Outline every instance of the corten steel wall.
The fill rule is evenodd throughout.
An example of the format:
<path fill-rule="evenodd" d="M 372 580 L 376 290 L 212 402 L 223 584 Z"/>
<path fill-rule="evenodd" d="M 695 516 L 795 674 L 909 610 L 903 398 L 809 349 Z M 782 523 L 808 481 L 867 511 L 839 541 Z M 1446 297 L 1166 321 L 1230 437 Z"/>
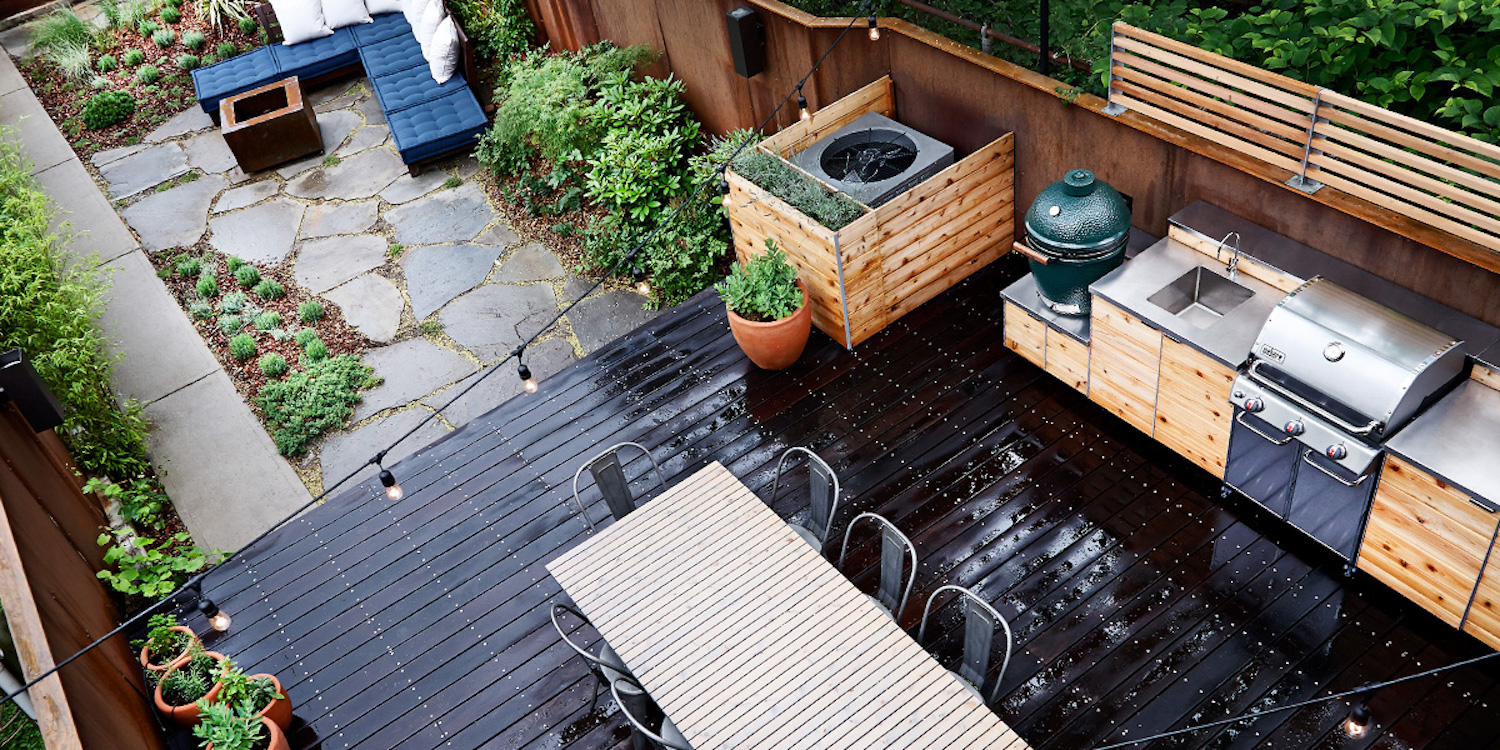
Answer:
<path fill-rule="evenodd" d="M 103 559 L 95 540 L 106 518 L 94 501 L 80 492 L 66 450 L 50 431 L 37 435 L 9 402 L 0 403 L 0 499 L 7 528 L 0 529 L 0 576 L 4 576 L 4 606 L 29 676 L 77 652 L 114 628 L 119 621 L 116 608 L 95 573 Z M 153 718 L 143 680 L 125 637 L 121 634 L 60 670 L 61 694 L 33 691 L 48 748 L 152 750 L 165 747 Z"/>
<path fill-rule="evenodd" d="M 1086 94 L 1070 105 L 1056 95 L 1062 84 L 900 21 L 885 19 L 882 40 L 871 43 L 860 21 L 803 90 L 813 107 L 833 101 L 888 73 L 895 80 L 898 119 L 968 153 L 1008 131 L 1015 133 L 1016 212 L 1018 221 L 1036 194 L 1071 168 L 1086 167 L 1134 198 L 1134 225 L 1159 236 L 1165 234 L 1168 216 L 1200 199 L 1490 323 L 1500 325 L 1500 276 L 1483 268 L 1500 269 L 1500 255 L 1327 188 L 1313 199 L 1280 184 L 1286 174 L 1209 142 L 1128 113 L 1117 119 L 1102 114 L 1103 100 Z M 546 0 L 554 15 L 541 21 L 548 36 L 564 17 L 571 32 L 592 27 L 596 37 L 622 44 L 646 44 L 664 54 L 652 74 L 672 73 L 687 83 L 689 104 L 711 132 L 757 125 L 835 39 L 843 22 L 813 18 L 771 0 Z M 733 71 L 723 14 L 740 4 L 758 7 L 768 29 L 767 69 L 750 80 Z M 790 105 L 767 130 L 788 125 L 797 114 Z"/>
<path fill-rule="evenodd" d="M 50 0 L 0 0 L 0 19 L 4 19 L 16 14 L 47 4 Z"/>

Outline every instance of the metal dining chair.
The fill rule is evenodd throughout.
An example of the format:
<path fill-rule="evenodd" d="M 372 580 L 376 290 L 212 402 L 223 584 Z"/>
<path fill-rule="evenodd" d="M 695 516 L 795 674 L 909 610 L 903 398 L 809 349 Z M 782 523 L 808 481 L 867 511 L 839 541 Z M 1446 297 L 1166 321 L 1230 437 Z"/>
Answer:
<path fill-rule="evenodd" d="M 616 679 L 611 684 L 611 690 L 614 698 L 621 711 L 636 732 L 644 736 L 656 747 L 671 750 L 694 750 L 671 720 L 657 707 L 644 689 L 632 679 Z M 652 731 L 646 724 L 647 714 L 660 714 L 661 720 L 659 733 Z"/>
<path fill-rule="evenodd" d="M 596 707 L 601 686 L 607 689 L 615 680 L 623 678 L 633 680 L 633 676 L 620 658 L 601 636 L 599 640 L 599 648 L 597 653 L 591 652 L 572 638 L 559 620 L 559 613 L 564 612 L 580 620 L 581 624 L 593 627 L 592 623 L 579 611 L 565 604 L 554 603 L 551 608 L 551 621 L 562 640 L 584 660 L 595 680 L 591 711 Z"/>
<path fill-rule="evenodd" d="M 621 520 L 636 508 L 637 500 L 624 473 L 620 452 L 627 447 L 632 447 L 642 452 L 650 461 L 661 487 L 665 488 L 666 484 L 660 466 L 646 448 L 635 442 L 622 442 L 612 446 L 586 461 L 575 473 L 573 480 L 573 495 L 580 513 L 591 531 L 596 531 L 595 525 L 589 518 L 584 504 L 579 493 L 579 480 L 585 468 L 592 474 L 615 520 Z"/>
<path fill-rule="evenodd" d="M 935 600 L 944 591 L 954 591 L 958 595 L 948 602 L 962 601 L 964 616 L 964 634 L 962 659 L 958 670 L 950 670 L 975 696 L 988 705 L 994 703 L 1011 657 L 1013 635 L 1007 620 L 991 605 L 970 589 L 954 585 L 943 585 L 931 594 L 925 606 L 917 639 L 919 644 L 925 643 L 925 633 Z M 990 663 L 994 635 L 997 624 L 1003 628 L 1005 635 L 1005 655 L 989 696 L 982 695 L 982 689 Z"/>
<path fill-rule="evenodd" d="M 845 564 L 852 532 L 862 520 L 868 519 L 880 527 L 882 539 L 879 582 L 876 595 L 868 597 L 883 609 L 898 623 L 908 601 L 916 575 L 917 559 L 914 545 L 891 521 L 875 513 L 866 512 L 856 516 L 847 527 L 838 567 L 848 575 Z M 911 560 L 909 573 L 903 576 L 902 571 L 907 557 Z"/>
<path fill-rule="evenodd" d="M 798 453 L 806 454 L 811 495 L 807 525 L 793 523 L 789 525 L 809 544 L 821 553 L 830 534 L 837 507 L 840 488 L 838 479 L 829 465 L 818 455 L 806 447 L 797 446 L 788 449 L 780 456 L 775 480 L 768 504 L 774 506 L 782 477 L 788 461 Z"/>

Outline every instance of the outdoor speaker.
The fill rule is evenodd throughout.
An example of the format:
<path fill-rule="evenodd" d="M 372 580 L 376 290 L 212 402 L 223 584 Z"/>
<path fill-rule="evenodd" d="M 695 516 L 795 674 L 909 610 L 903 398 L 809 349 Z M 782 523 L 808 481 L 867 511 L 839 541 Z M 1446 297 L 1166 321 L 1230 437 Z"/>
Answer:
<path fill-rule="evenodd" d="M 740 6 L 728 12 L 726 18 L 729 39 L 735 69 L 738 74 L 747 78 L 755 76 L 764 70 L 766 46 L 765 27 L 757 11 L 747 6 Z"/>
<path fill-rule="evenodd" d="M 18 410 L 35 432 L 42 432 L 63 424 L 62 408 L 58 400 L 32 367 L 24 358 L 20 349 L 13 349 L 0 355 L 0 401 L 9 400 L 14 402 Z"/>

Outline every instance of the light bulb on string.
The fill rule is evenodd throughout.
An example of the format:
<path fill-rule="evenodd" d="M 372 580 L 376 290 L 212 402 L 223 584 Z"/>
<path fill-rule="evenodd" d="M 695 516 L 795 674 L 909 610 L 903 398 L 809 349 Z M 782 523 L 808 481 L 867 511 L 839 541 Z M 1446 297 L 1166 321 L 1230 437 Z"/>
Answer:
<path fill-rule="evenodd" d="M 1348 717 L 1344 723 L 1344 731 L 1350 738 L 1360 738 L 1365 736 L 1371 722 L 1371 714 L 1367 705 L 1362 702 L 1357 704 L 1352 708 Z"/>
<path fill-rule="evenodd" d="M 526 393 L 533 394 L 537 392 L 539 388 L 539 383 L 526 365 L 523 363 L 518 366 L 518 374 L 523 382 L 523 388 Z"/>
<path fill-rule="evenodd" d="M 880 38 L 880 33 L 875 15 L 871 14 L 868 18 L 868 33 L 870 41 L 878 41 Z"/>
<path fill-rule="evenodd" d="M 726 208 L 732 207 L 732 199 L 730 193 L 730 186 L 727 180 L 723 180 L 721 179 L 718 184 L 718 189 L 722 196 L 721 201 L 722 205 Z"/>
<path fill-rule="evenodd" d="M 650 296 L 651 292 L 651 287 L 644 270 L 636 266 L 632 271 L 632 278 L 636 285 L 636 291 L 643 296 Z"/>
<path fill-rule="evenodd" d="M 197 603 L 197 608 L 206 617 L 211 628 L 218 632 L 227 632 L 232 624 L 232 619 L 228 612 L 221 609 L 209 598 L 200 596 Z"/>
<path fill-rule="evenodd" d="M 391 471 L 382 468 L 379 474 L 379 478 L 382 485 L 388 498 L 393 501 L 402 499 L 404 495 L 404 490 Z"/>
<path fill-rule="evenodd" d="M 800 86 L 798 90 L 797 103 L 799 110 L 799 119 L 803 121 L 807 121 L 811 119 L 811 114 L 807 99 L 801 92 Z"/>

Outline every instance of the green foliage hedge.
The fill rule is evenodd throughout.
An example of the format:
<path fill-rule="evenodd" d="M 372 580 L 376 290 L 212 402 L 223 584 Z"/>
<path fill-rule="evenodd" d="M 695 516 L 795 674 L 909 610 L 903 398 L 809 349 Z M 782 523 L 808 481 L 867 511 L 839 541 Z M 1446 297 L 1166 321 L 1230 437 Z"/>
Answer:
<path fill-rule="evenodd" d="M 326 432 L 343 426 L 352 414 L 354 405 L 361 400 L 359 391 L 376 383 L 372 368 L 365 366 L 357 356 L 343 355 L 309 362 L 304 370 L 266 383 L 255 398 L 255 403 L 265 416 L 273 439 L 282 455 L 298 456 L 305 451 L 309 442 Z"/>
<path fill-rule="evenodd" d="M 100 129 L 112 126 L 128 119 L 135 113 L 136 102 L 128 93 L 121 91 L 107 91 L 95 95 L 86 102 L 81 113 L 81 118 L 85 126 L 91 129 Z"/>
<path fill-rule="evenodd" d="M 526 52 L 536 32 L 521 0 L 450 0 L 448 6 L 467 35 L 475 45 L 480 55 L 502 61 L 507 61 Z"/>

